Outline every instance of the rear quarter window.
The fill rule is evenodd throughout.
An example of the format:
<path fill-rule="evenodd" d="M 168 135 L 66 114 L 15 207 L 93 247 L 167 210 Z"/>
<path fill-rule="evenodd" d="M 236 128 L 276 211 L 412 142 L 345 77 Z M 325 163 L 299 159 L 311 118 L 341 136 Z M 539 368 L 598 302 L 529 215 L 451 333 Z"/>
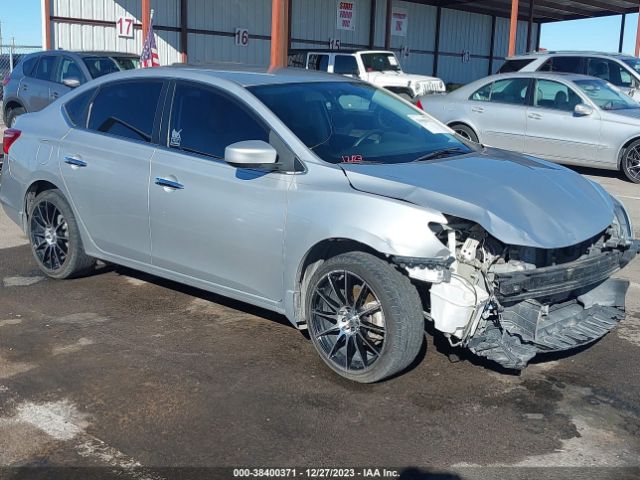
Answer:
<path fill-rule="evenodd" d="M 32 76 L 34 69 L 38 61 L 38 57 L 36 56 L 35 56 L 24 59 L 21 65 L 21 67 L 24 75 L 30 77 Z"/>
<path fill-rule="evenodd" d="M 72 125 L 78 127 L 85 127 L 87 118 L 88 108 L 91 101 L 95 94 L 96 90 L 95 88 L 79 94 L 65 104 L 64 109 Z"/>

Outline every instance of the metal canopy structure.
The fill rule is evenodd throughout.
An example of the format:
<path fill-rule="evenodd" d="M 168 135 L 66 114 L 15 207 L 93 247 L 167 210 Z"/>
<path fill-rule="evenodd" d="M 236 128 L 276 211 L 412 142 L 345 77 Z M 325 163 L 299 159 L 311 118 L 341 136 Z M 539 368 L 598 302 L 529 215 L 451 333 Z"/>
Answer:
<path fill-rule="evenodd" d="M 520 20 L 528 20 L 531 14 L 533 22 L 544 23 L 580 19 L 624 14 L 637 12 L 639 8 L 639 0 L 520 0 L 519 5 L 521 7 L 519 16 Z M 420 3 L 483 14 L 505 17 L 510 17 L 512 9 L 512 0 L 492 0 L 480 1 L 458 0 L 427 0 L 421 1 L 415 0 L 415 3 Z"/>

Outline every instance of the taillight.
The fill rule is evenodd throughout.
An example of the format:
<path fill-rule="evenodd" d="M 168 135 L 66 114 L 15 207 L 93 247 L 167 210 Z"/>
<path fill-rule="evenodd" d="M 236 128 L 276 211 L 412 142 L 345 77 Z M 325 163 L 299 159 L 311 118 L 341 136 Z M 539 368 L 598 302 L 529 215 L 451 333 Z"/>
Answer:
<path fill-rule="evenodd" d="M 8 155 L 10 148 L 15 141 L 20 137 L 22 131 L 13 128 L 9 128 L 4 131 L 3 142 L 3 151 L 5 155 Z"/>
<path fill-rule="evenodd" d="M 8 84 L 11 79 L 11 75 L 10 74 L 5 76 L 2 82 L 2 85 L 5 86 Z"/>
<path fill-rule="evenodd" d="M 424 110 L 423 106 L 420 100 L 418 100 L 416 104 L 416 106 L 422 110 Z"/>

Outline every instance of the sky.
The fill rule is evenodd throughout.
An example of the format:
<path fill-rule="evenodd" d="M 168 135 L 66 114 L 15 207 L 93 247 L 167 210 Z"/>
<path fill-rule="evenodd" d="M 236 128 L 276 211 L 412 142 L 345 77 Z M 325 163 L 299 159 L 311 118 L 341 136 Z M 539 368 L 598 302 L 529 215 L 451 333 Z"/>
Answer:
<path fill-rule="evenodd" d="M 608 17 L 553 23 L 543 25 L 540 46 L 551 50 L 583 50 L 618 51 L 620 16 Z M 0 0 L 0 21 L 3 43 L 10 43 L 13 36 L 17 45 L 41 45 L 41 0 Z M 635 37 L 638 15 L 634 14 L 627 16 L 623 51 L 633 54 L 635 47 Z"/>

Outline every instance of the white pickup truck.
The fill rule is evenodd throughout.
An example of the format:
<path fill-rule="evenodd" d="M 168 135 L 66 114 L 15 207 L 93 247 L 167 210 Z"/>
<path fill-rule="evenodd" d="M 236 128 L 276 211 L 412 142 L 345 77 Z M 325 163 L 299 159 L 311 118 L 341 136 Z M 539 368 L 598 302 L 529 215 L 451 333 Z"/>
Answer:
<path fill-rule="evenodd" d="M 444 93 L 446 89 L 444 82 L 440 79 L 435 77 L 404 73 L 394 52 L 390 51 L 368 50 L 291 50 L 289 54 L 289 66 L 329 72 L 360 79 L 389 90 L 406 98 L 411 101 L 417 101 L 419 97 L 433 93 Z"/>

